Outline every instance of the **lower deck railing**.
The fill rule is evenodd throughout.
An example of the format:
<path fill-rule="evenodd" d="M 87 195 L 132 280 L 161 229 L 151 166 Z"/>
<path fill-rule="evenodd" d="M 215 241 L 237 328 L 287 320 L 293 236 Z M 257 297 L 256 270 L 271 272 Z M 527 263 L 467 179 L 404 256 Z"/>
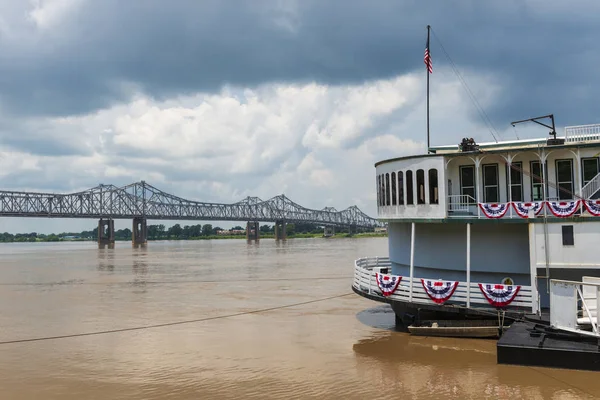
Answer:
<path fill-rule="evenodd" d="M 376 280 L 376 272 L 383 268 L 388 268 L 391 274 L 391 263 L 388 257 L 368 257 L 356 259 L 353 287 L 360 292 L 383 299 L 421 304 L 438 305 L 429 296 L 423 286 L 421 278 L 402 276 L 400 283 L 394 293 L 388 296 L 384 296 Z M 492 306 L 482 293 L 478 283 L 459 282 L 453 294 L 443 305 L 448 306 L 459 306 L 470 308 L 495 310 L 500 309 L 521 309 L 528 312 L 535 312 L 533 298 L 534 294 L 531 287 L 521 285 L 519 291 L 509 305 L 501 307 Z M 482 282 L 482 284 L 494 284 L 491 282 Z M 430 279 L 426 280 L 435 281 Z"/>

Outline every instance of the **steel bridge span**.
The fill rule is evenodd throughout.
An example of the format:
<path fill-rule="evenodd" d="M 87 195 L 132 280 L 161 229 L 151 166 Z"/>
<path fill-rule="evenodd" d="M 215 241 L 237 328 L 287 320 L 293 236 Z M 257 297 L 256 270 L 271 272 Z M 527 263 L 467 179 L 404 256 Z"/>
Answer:
<path fill-rule="evenodd" d="M 324 226 L 326 235 L 337 227 L 354 231 L 360 229 L 372 229 L 384 225 L 375 219 L 368 216 L 355 206 L 339 211 L 331 207 L 318 210 L 306 208 L 292 201 L 284 195 L 279 195 L 265 201 L 257 197 L 248 197 L 233 204 L 208 203 L 184 199 L 161 190 L 143 181 L 120 187 L 102 184 L 84 191 L 66 194 L 12 191 L 0 191 L 0 217 L 92 218 L 98 219 L 98 244 L 103 245 L 114 245 L 114 219 L 133 219 L 132 240 L 134 245 L 147 244 L 147 220 L 192 220 L 247 221 L 246 234 L 248 239 L 259 240 L 259 222 L 275 222 L 275 239 L 285 239 L 285 227 L 287 223 L 304 222 Z"/>

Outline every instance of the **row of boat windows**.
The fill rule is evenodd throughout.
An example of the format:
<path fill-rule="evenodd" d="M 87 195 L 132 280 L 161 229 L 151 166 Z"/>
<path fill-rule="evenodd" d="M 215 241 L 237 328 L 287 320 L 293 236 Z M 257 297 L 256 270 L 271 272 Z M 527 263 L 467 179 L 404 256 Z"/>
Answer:
<path fill-rule="evenodd" d="M 427 183 L 424 169 L 418 169 L 413 176 L 413 170 L 401 171 L 382 174 L 377 176 L 377 194 L 379 206 L 400 205 L 408 204 L 406 205 L 419 204 L 426 204 L 427 200 L 431 204 L 439 204 L 438 191 L 438 173 L 437 169 L 429 169 L 427 172 Z M 426 190 L 428 190 L 428 196 L 426 196 Z"/>
<path fill-rule="evenodd" d="M 546 161 L 543 174 L 540 161 L 531 161 L 529 166 L 531 201 L 539 201 L 544 199 L 544 187 L 548 194 L 549 182 L 556 181 L 556 198 L 561 199 L 573 199 L 576 191 L 573 159 L 556 159 L 555 164 L 555 175 L 554 179 L 548 176 L 548 165 Z M 499 168 L 498 164 L 483 164 L 482 169 L 483 202 L 500 202 L 500 191 Z M 522 162 L 513 162 L 510 171 L 510 182 L 508 178 L 508 166 L 506 166 L 506 174 L 507 198 L 510 197 L 512 201 L 526 201 L 524 191 L 523 179 L 524 171 Z M 470 196 L 476 200 L 476 169 L 474 165 L 460 166 L 460 194 Z M 600 163 L 598 157 L 581 159 L 581 183 L 583 187 L 600 172 Z M 546 176 L 546 184 L 543 183 L 543 176 Z"/>

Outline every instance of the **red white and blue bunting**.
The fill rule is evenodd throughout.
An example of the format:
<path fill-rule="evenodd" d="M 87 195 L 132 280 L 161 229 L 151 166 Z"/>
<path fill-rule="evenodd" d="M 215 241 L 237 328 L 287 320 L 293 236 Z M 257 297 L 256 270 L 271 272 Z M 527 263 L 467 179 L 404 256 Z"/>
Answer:
<path fill-rule="evenodd" d="M 497 203 L 477 203 L 485 216 L 492 219 L 501 218 L 505 216 L 511 204 L 517 215 L 523 218 L 529 218 L 529 210 L 533 210 L 535 215 L 539 215 L 545 205 L 555 217 L 564 218 L 571 217 L 582 209 L 582 205 L 592 216 L 600 216 L 600 200 L 580 200 L 556 201 L 517 202 Z"/>
<path fill-rule="evenodd" d="M 569 217 L 579 210 L 580 206 L 580 200 L 573 201 L 548 201 L 547 203 L 550 210 L 554 216 L 559 217 Z"/>
<path fill-rule="evenodd" d="M 500 308 L 508 306 L 516 297 L 521 287 L 520 285 L 487 284 L 478 283 L 479 287 L 481 291 L 486 299 L 492 306 Z"/>
<path fill-rule="evenodd" d="M 389 296 L 394 293 L 398 286 L 402 278 L 401 276 L 389 275 L 382 274 L 376 273 L 375 275 L 377 284 L 383 295 L 384 296 Z"/>
<path fill-rule="evenodd" d="M 449 300 L 454 293 L 458 285 L 459 281 L 446 281 L 438 280 L 436 281 L 421 279 L 421 282 L 426 293 L 434 303 L 438 304 L 442 304 Z"/>
<path fill-rule="evenodd" d="M 484 214 L 489 218 L 499 218 L 503 217 L 506 213 L 509 207 L 509 203 L 479 203 L 479 205 Z"/>
<path fill-rule="evenodd" d="M 543 208 L 543 202 L 539 201 L 537 202 L 512 202 L 513 207 L 515 211 L 520 217 L 524 218 L 528 218 L 530 210 L 533 210 L 535 215 L 539 214 Z"/>
<path fill-rule="evenodd" d="M 584 204 L 587 211 L 591 214 L 595 216 L 600 216 L 600 200 L 584 200 L 583 203 Z"/>

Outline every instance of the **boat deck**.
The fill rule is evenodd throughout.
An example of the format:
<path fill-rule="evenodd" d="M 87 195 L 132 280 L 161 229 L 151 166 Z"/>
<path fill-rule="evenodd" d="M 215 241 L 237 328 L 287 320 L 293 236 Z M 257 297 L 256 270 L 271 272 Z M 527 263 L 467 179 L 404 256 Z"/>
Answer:
<path fill-rule="evenodd" d="M 596 338 L 561 332 L 551 329 L 547 324 L 541 324 L 530 321 L 514 322 L 497 342 L 497 364 L 534 366 L 595 371 L 600 371 L 600 346 Z"/>

